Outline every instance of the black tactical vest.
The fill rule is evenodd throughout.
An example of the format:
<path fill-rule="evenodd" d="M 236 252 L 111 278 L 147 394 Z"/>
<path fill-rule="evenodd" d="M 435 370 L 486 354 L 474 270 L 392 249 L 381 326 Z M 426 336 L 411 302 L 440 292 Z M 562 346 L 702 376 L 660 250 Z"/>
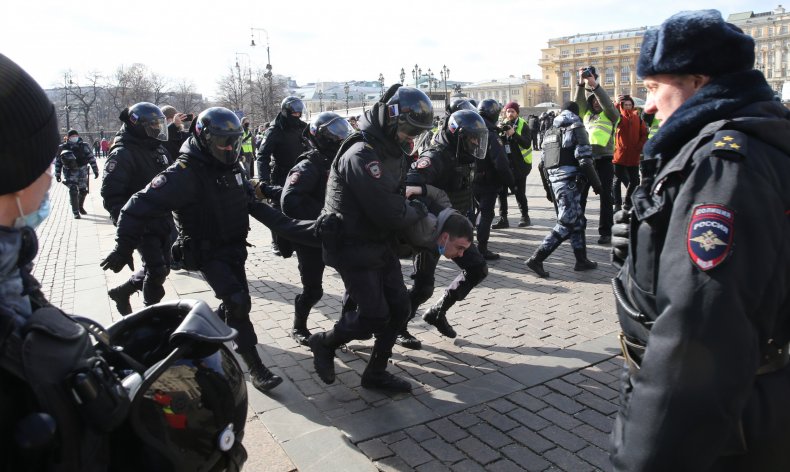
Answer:
<path fill-rule="evenodd" d="M 574 155 L 575 147 L 563 148 L 562 145 L 564 131 L 561 128 L 553 127 L 546 131 L 542 145 L 543 149 L 544 168 L 549 169 L 565 166 L 578 166 L 578 162 Z M 566 131 L 571 133 L 571 130 Z"/>

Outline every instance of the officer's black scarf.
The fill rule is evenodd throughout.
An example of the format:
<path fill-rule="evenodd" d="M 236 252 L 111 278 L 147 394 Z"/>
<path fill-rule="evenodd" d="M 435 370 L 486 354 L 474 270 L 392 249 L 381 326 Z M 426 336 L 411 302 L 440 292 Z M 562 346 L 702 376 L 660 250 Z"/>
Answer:
<path fill-rule="evenodd" d="M 660 154 L 664 163 L 676 155 L 682 146 L 694 138 L 705 125 L 723 119 L 731 117 L 737 110 L 757 102 L 773 100 L 774 94 L 760 71 L 750 70 L 715 77 L 684 103 L 662 124 L 658 131 L 644 146 L 645 159 L 656 158 Z"/>

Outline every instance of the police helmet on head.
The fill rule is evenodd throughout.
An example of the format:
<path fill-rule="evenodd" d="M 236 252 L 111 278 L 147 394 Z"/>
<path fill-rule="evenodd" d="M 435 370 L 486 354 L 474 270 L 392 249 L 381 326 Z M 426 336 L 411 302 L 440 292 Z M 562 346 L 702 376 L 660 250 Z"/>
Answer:
<path fill-rule="evenodd" d="M 476 108 L 467 98 L 463 97 L 458 97 L 451 99 L 446 109 L 448 115 L 452 114 L 457 111 L 462 110 L 471 110 L 476 112 Z"/>
<path fill-rule="evenodd" d="M 283 115 L 288 116 L 292 116 L 293 113 L 299 113 L 300 117 L 305 112 L 305 108 L 304 104 L 300 98 L 293 96 L 289 96 L 282 100 L 281 106 L 281 110 Z"/>
<path fill-rule="evenodd" d="M 134 135 L 141 138 L 149 138 L 164 141 L 168 141 L 168 131 L 166 119 L 164 114 L 158 106 L 148 102 L 139 102 L 122 111 L 119 118 L 123 121 Z"/>
<path fill-rule="evenodd" d="M 389 128 L 412 138 L 433 127 L 433 110 L 431 101 L 425 93 L 415 88 L 409 87 L 399 87 L 391 97 L 386 102 L 386 126 Z"/>
<path fill-rule="evenodd" d="M 322 112 L 316 116 L 309 126 L 308 133 L 309 138 L 319 151 L 328 156 L 334 157 L 338 150 L 341 143 L 354 131 L 348 121 L 337 114 L 332 112 Z"/>
<path fill-rule="evenodd" d="M 447 134 L 449 139 L 455 142 L 457 149 L 457 156 L 462 157 L 469 157 L 475 159 L 484 159 L 488 145 L 488 130 L 483 119 L 476 111 L 466 110 L 459 110 L 450 115 L 447 121 Z"/>
<path fill-rule="evenodd" d="M 481 116 L 486 119 L 492 122 L 498 122 L 502 108 L 501 104 L 497 101 L 493 99 L 484 99 L 478 106 L 478 111 Z"/>
<path fill-rule="evenodd" d="M 234 165 L 238 160 L 241 148 L 241 140 L 243 129 L 237 115 L 227 108 L 219 107 L 212 107 L 201 112 L 197 118 L 194 132 L 201 149 L 213 157 L 222 164 L 229 166 Z"/>

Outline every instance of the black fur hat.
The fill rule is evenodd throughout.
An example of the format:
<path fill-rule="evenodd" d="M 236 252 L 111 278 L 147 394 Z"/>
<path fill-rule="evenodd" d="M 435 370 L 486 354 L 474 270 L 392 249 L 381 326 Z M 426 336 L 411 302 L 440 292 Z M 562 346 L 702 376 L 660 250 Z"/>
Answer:
<path fill-rule="evenodd" d="M 724 21 L 719 11 L 715 10 L 682 11 L 667 19 L 659 28 L 646 31 L 643 40 L 637 66 L 637 73 L 641 78 L 661 74 L 699 74 L 716 76 L 732 72 L 749 70 L 753 68 L 755 57 L 753 39 L 737 27 Z"/>

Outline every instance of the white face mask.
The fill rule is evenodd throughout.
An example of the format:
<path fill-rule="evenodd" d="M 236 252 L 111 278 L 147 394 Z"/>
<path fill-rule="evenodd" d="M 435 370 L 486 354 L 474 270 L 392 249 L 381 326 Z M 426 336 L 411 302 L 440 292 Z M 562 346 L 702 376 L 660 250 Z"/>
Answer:
<path fill-rule="evenodd" d="M 79 137 L 75 136 L 73 136 L 69 138 L 69 142 L 73 143 L 77 143 L 79 141 Z"/>

